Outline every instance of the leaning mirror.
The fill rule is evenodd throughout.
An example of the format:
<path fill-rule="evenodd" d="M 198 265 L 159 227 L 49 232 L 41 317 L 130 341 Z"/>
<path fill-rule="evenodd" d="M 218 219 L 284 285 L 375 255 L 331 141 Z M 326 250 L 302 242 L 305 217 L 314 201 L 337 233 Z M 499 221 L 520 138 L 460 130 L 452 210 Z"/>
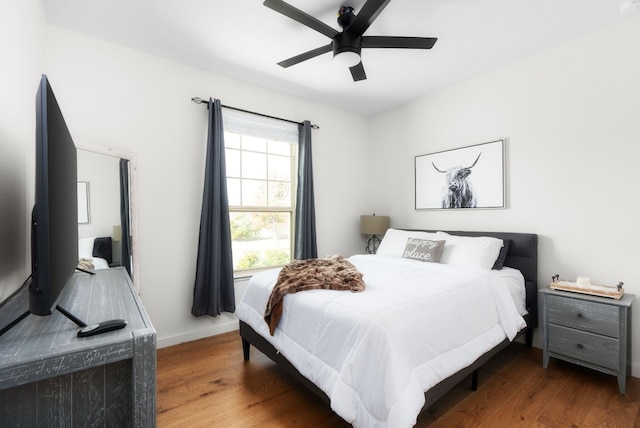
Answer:
<path fill-rule="evenodd" d="M 78 245 L 80 264 L 86 263 L 86 267 L 96 269 L 102 268 L 125 267 L 129 272 L 134 285 L 140 291 L 140 283 L 135 263 L 138 259 L 136 241 L 136 193 L 135 158 L 133 154 L 118 151 L 98 145 L 78 144 L 78 176 L 79 188 L 89 188 L 90 192 L 79 194 L 79 200 L 90 214 L 87 221 L 78 223 Z"/>

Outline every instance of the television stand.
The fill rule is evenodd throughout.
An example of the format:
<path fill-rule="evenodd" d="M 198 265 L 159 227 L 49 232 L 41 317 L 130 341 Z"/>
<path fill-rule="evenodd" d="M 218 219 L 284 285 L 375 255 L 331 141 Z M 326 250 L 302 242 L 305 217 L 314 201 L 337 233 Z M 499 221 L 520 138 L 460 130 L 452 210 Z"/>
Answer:
<path fill-rule="evenodd" d="M 26 311 L 20 315 L 3 328 L 0 331 L 0 337 L 9 331 L 30 314 L 30 311 Z M 58 305 L 55 308 L 81 328 L 88 325 L 82 321 L 66 310 Z M 80 268 L 76 267 L 76 270 L 91 275 L 95 275 L 95 272 L 90 271 Z M 22 285 L 21 288 L 25 288 L 31 276 L 29 276 Z M 16 293 L 17 294 L 21 292 L 20 288 Z"/>
<path fill-rule="evenodd" d="M 0 426 L 107 426 L 156 427 L 156 334 L 125 268 L 97 270 L 95 275 L 74 274 L 60 296 L 59 304 L 91 324 L 107 319 L 127 319 L 125 328 L 87 337 L 77 337 L 78 327 L 68 321 L 61 311 L 54 311 L 52 315 L 27 317 L 0 338 Z M 28 287 L 23 288 L 0 307 L 0 326 L 18 317 L 28 305 Z"/>
<path fill-rule="evenodd" d="M 6 333 L 14 327 L 21 321 L 29 315 L 30 313 L 28 310 L 20 315 L 3 328 L 0 331 L 0 337 Z"/>
<path fill-rule="evenodd" d="M 82 328 L 87 326 L 87 324 L 78 318 L 74 315 L 63 308 L 57 304 L 56 309 L 56 310 L 60 312 L 73 322 L 78 326 Z"/>
<path fill-rule="evenodd" d="M 30 311 L 26 311 L 20 315 L 3 328 L 0 331 L 0 338 L 9 331 L 29 315 L 30 315 Z M 58 304 L 55 309 L 60 312 L 64 315 L 70 320 L 72 321 L 78 326 L 82 328 L 87 326 L 87 324 L 60 306 Z"/>

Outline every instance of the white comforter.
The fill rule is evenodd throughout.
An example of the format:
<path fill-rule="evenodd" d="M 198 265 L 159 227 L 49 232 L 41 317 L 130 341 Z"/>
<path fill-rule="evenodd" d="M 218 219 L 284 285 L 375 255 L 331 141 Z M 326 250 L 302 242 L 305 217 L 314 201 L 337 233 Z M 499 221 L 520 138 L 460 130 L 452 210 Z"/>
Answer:
<path fill-rule="evenodd" d="M 483 270 L 373 255 L 358 255 L 349 259 L 364 275 L 366 290 L 360 293 L 328 290 L 311 290 L 285 296 L 283 315 L 274 336 L 270 335 L 263 317 L 266 302 L 276 281 L 279 269 L 256 274 L 249 283 L 246 293 L 236 311 L 237 316 L 270 341 L 295 367 L 328 395 L 333 411 L 357 427 L 406 427 L 414 425 L 424 402 L 424 392 L 442 380 L 470 364 L 507 337 L 511 340 L 525 324 L 506 288 L 494 273 Z"/>

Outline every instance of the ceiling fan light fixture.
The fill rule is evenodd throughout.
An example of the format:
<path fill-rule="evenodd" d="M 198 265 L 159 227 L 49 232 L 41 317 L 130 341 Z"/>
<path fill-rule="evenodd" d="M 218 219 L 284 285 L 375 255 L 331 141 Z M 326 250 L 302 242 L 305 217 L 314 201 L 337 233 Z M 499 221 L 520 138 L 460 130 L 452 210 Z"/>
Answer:
<path fill-rule="evenodd" d="M 353 34 L 345 30 L 344 32 L 340 33 L 333 38 L 333 47 L 334 61 L 341 66 L 352 67 L 360 63 L 361 61 L 362 37 L 357 34 Z"/>
<path fill-rule="evenodd" d="M 624 14 L 635 14 L 640 12 L 640 0 L 625 0 L 619 7 L 619 11 Z"/>
<path fill-rule="evenodd" d="M 341 52 L 336 52 L 334 55 L 334 61 L 341 66 L 352 67 L 360 63 L 361 59 L 359 54 L 357 52 L 349 51 L 343 51 Z"/>

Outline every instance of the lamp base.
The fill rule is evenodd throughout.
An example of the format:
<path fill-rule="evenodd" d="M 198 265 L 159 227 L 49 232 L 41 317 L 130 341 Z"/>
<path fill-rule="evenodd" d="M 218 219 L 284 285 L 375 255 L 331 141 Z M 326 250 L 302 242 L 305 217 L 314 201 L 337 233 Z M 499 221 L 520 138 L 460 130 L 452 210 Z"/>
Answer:
<path fill-rule="evenodd" d="M 368 254 L 376 254 L 378 248 L 381 241 L 376 235 L 372 235 L 372 236 L 367 242 L 366 250 Z"/>

